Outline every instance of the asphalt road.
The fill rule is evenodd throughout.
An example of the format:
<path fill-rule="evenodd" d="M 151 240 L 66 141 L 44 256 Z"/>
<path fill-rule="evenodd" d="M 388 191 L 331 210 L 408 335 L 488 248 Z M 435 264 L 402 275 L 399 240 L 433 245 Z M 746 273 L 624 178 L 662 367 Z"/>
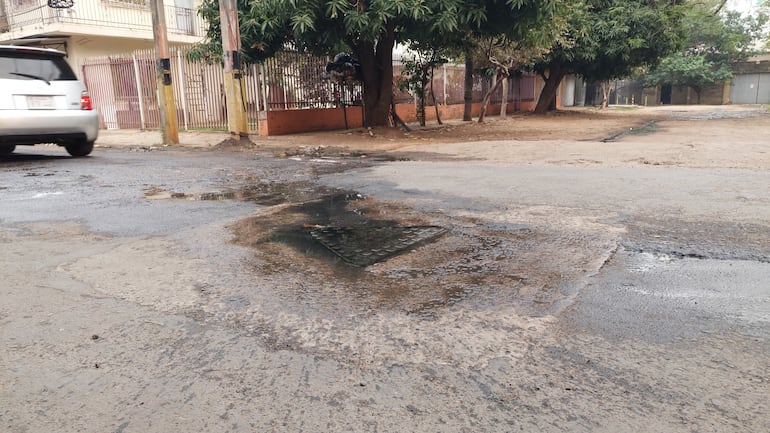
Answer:
<path fill-rule="evenodd" d="M 266 152 L 203 149 L 153 150 L 138 148 L 97 149 L 91 157 L 74 160 L 55 147 L 24 148 L 0 161 L 0 346 L 0 430 L 11 432 L 397 432 L 770 432 L 770 215 L 770 173 L 761 170 L 645 166 L 618 167 L 511 164 L 413 154 L 401 161 L 362 162 L 361 158 L 277 158 Z M 377 222 L 435 225 L 447 230 L 443 236 L 365 269 L 351 268 L 302 237 L 311 226 L 360 216 L 362 227 Z"/>

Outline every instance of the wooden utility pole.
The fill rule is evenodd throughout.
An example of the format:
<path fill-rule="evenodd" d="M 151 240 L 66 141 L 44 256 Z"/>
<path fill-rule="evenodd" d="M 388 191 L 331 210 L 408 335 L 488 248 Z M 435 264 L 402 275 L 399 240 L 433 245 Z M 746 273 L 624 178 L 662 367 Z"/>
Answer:
<path fill-rule="evenodd" d="M 150 0 L 152 15 L 154 43 L 156 55 L 156 73 L 160 119 L 160 126 L 163 144 L 168 145 L 179 144 L 178 125 L 171 71 L 171 64 L 169 52 L 165 17 L 163 0 Z"/>
<path fill-rule="evenodd" d="M 239 138 L 248 136 L 248 125 L 245 107 L 242 67 L 241 42 L 236 0 L 219 0 L 223 52 L 225 92 L 229 133 Z"/>

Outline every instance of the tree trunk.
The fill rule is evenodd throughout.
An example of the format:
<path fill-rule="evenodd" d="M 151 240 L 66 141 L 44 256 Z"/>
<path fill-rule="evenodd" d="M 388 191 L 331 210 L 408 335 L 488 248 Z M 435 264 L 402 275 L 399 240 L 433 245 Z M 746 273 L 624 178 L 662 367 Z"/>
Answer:
<path fill-rule="evenodd" d="M 607 81 L 601 83 L 602 99 L 600 109 L 604 109 L 608 108 L 609 102 L 610 87 L 610 83 Z"/>
<path fill-rule="evenodd" d="M 473 92 L 473 65 L 472 52 L 469 48 L 465 53 L 465 66 L 464 89 L 464 106 L 463 121 L 472 121 Z"/>
<path fill-rule="evenodd" d="M 500 117 L 505 119 L 507 115 L 508 95 L 508 77 L 502 77 L 502 96 L 500 112 Z"/>
<path fill-rule="evenodd" d="M 480 115 L 477 123 L 483 123 L 485 118 L 487 107 L 492 95 L 499 88 L 502 83 L 502 81 L 498 75 L 497 71 L 493 77 L 493 84 L 485 95 L 482 101 Z"/>
<path fill-rule="evenodd" d="M 391 103 L 393 99 L 393 77 L 392 52 L 395 41 L 395 35 L 392 23 L 381 35 L 376 45 L 371 42 L 360 42 L 353 48 L 362 69 L 363 81 L 363 94 L 364 126 L 368 127 L 379 126 L 389 126 Z"/>
<path fill-rule="evenodd" d="M 411 130 L 408 126 L 398 115 L 396 111 L 395 104 L 393 100 L 391 100 L 391 113 L 394 127 L 395 126 L 401 125 L 401 126 L 405 131 L 410 132 Z"/>
<path fill-rule="evenodd" d="M 422 92 L 415 96 L 416 110 L 416 116 L 419 122 L 420 126 L 424 127 L 426 124 L 425 99 L 425 89 L 423 88 Z"/>
<path fill-rule="evenodd" d="M 432 67 L 430 74 L 430 92 L 434 106 L 437 123 L 440 125 L 444 124 L 441 119 L 439 111 L 439 107 L 435 96 L 434 87 L 434 70 Z"/>
<path fill-rule="evenodd" d="M 545 114 L 550 110 L 555 107 L 557 92 L 560 84 L 566 73 L 566 69 L 561 65 L 553 65 L 551 68 L 547 77 L 543 74 L 541 74 L 545 81 L 545 85 L 541 92 L 538 102 L 534 111 L 535 114 Z"/>

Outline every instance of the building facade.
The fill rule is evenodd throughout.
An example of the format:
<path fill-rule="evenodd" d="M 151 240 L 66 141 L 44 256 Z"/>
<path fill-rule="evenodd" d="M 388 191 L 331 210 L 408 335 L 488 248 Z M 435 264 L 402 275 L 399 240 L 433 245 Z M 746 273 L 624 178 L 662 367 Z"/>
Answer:
<path fill-rule="evenodd" d="M 82 63 L 84 59 L 127 53 L 136 50 L 153 48 L 153 30 L 150 0 L 76 0 L 73 7 L 65 9 L 55 9 L 48 6 L 46 0 L 0 0 L 0 44 L 23 45 L 54 48 L 66 52 L 68 61 L 82 78 Z M 201 41 L 205 34 L 205 22 L 196 12 L 201 0 L 164 0 L 164 10 L 169 46 L 183 46 Z"/>

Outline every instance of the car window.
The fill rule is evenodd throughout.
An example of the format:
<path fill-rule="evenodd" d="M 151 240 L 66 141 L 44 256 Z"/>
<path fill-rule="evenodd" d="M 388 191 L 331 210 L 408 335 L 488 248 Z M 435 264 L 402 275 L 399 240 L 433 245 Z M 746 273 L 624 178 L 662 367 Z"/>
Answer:
<path fill-rule="evenodd" d="M 63 57 L 53 57 L 31 53 L 9 52 L 0 52 L 0 79 L 24 79 L 28 80 L 41 79 L 47 81 L 68 81 L 77 80 L 72 70 L 66 62 Z"/>

